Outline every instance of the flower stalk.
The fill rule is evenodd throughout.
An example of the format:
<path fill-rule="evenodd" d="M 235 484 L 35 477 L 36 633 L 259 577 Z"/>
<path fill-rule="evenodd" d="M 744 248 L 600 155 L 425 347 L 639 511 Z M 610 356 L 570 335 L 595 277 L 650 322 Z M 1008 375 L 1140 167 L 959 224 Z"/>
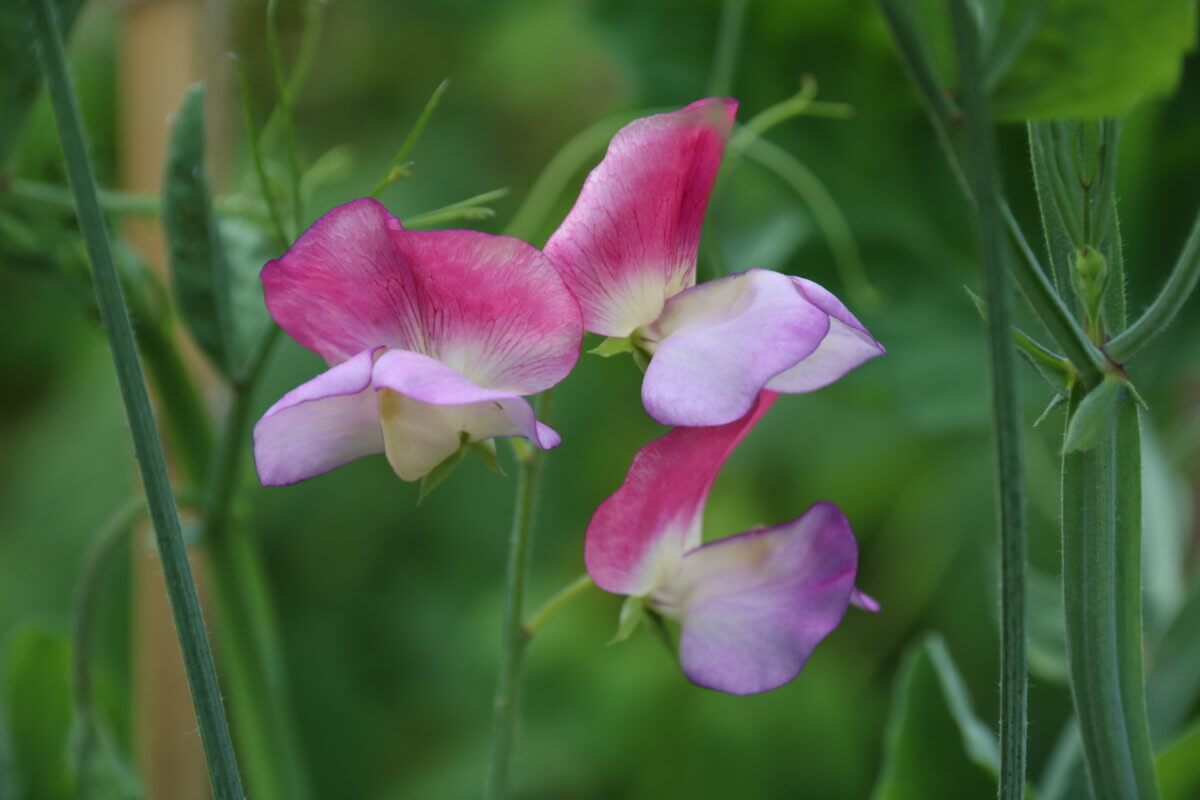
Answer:
<path fill-rule="evenodd" d="M 126 302 L 115 267 L 107 229 L 101 209 L 76 98 L 69 75 L 56 12 L 50 0 L 29 0 L 36 42 L 90 263 L 99 307 L 109 341 L 145 490 L 201 737 L 209 769 L 214 797 L 218 800 L 241 800 L 244 796 L 213 661 L 176 508 L 134 338 Z"/>

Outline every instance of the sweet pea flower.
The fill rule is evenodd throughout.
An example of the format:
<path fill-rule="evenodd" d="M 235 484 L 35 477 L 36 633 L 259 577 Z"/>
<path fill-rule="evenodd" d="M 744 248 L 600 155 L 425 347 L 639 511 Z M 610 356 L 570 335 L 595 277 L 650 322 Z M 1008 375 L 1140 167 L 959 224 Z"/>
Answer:
<path fill-rule="evenodd" d="M 726 458 L 774 402 L 775 393 L 763 392 L 745 417 L 719 427 L 676 428 L 638 451 L 623 485 L 599 507 L 589 525 L 585 542 L 585 560 L 591 580 L 604 590 L 641 599 L 647 609 L 680 624 L 679 659 L 686 677 L 700 686 L 738 695 L 769 691 L 796 677 L 817 644 L 837 626 L 851 603 L 878 611 L 874 601 L 856 591 L 857 545 L 845 515 L 832 503 L 819 502 L 794 520 L 702 544 L 702 516 L 707 495 Z"/>
<path fill-rule="evenodd" d="M 736 100 L 710 97 L 677 111 L 638 119 L 616 133 L 602 162 L 590 173 L 572 210 L 544 249 L 581 305 L 585 329 L 612 339 L 601 352 L 632 350 L 639 359 L 649 357 L 642 389 L 644 407 L 655 420 L 668 425 L 703 426 L 729 423 L 745 416 L 762 389 L 784 393 L 809 392 L 829 384 L 864 362 L 886 351 L 835 296 L 811 281 L 757 268 L 695 286 L 696 263 L 703 219 L 737 108 Z"/>
<path fill-rule="evenodd" d="M 290 392 L 269 409 L 254 429 L 255 463 L 263 485 L 282 485 L 304 480 L 368 454 L 384 453 L 398 477 L 408 481 L 420 479 L 467 444 L 497 437 L 521 436 L 547 450 L 561 441 L 556 432 L 538 420 L 524 397 L 550 388 L 568 374 L 577 359 L 582 332 L 579 308 L 548 260 L 538 250 L 518 240 L 471 231 L 408 231 L 377 201 L 362 198 L 333 209 L 309 228 L 282 258 L 268 263 L 261 273 L 266 303 L 272 317 L 292 338 L 325 359 L 331 368 Z"/>

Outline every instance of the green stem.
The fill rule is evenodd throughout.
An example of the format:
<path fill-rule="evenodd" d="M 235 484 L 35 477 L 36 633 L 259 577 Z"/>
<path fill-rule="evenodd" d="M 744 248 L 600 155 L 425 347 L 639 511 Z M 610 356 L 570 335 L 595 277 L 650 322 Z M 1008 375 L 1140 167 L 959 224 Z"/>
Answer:
<path fill-rule="evenodd" d="M 1146 799 L 1159 798 L 1146 712 L 1142 662 L 1140 544 L 1141 507 L 1140 433 L 1136 406 L 1124 392 L 1097 446 L 1088 450 L 1064 454 L 1062 492 L 1064 605 L 1072 692 L 1093 797 L 1097 800 Z M 1068 426 L 1086 393 L 1079 386 L 1070 395 Z"/>
<path fill-rule="evenodd" d="M 74 204 L 70 189 L 45 183 L 18 178 L 7 178 L 0 175 L 0 195 L 8 195 L 18 200 L 31 202 L 62 210 L 74 210 Z M 119 215 L 155 217 L 160 214 L 160 202 L 157 197 L 150 195 L 139 195 L 98 189 L 98 198 L 103 209 L 109 213 Z"/>
<path fill-rule="evenodd" d="M 131 499 L 119 509 L 94 538 L 77 581 L 72 614 L 72 679 L 75 728 L 72 752 L 80 800 L 86 800 L 94 796 L 92 776 L 93 762 L 101 736 L 92 694 L 93 682 L 91 669 L 93 630 L 95 619 L 93 614 L 104 574 L 129 530 L 147 510 L 146 501 L 142 496 Z"/>
<path fill-rule="evenodd" d="M 521 630 L 526 639 L 530 639 L 562 608 L 594 586 L 590 576 L 586 574 L 577 578 L 558 592 L 528 618 Z"/>
<path fill-rule="evenodd" d="M 506 186 L 498 189 L 483 193 L 443 207 L 419 214 L 404 220 L 405 226 L 411 228 L 424 228 L 459 219 L 486 219 L 494 215 L 494 211 L 485 204 L 504 198 L 510 191 Z"/>
<path fill-rule="evenodd" d="M 234 66 L 239 78 L 244 124 L 250 148 L 252 162 L 263 198 L 277 242 L 282 249 L 286 249 L 290 241 L 285 229 L 282 215 L 278 207 L 265 166 L 260 140 L 254 120 L 250 85 L 244 66 L 239 59 L 234 58 Z"/>
<path fill-rule="evenodd" d="M 525 650 L 528 640 L 522 627 L 523 605 L 543 459 L 542 451 L 532 448 L 519 461 L 514 515 L 510 536 L 506 574 L 506 589 L 502 629 L 498 683 L 494 696 L 492 723 L 492 747 L 484 796 L 490 800 L 503 800 L 509 796 L 509 776 L 516 734 L 520 687 Z M 536 402 L 536 414 L 541 419 L 546 419 L 550 393 L 544 391 Z"/>
<path fill-rule="evenodd" d="M 1015 263 L 1014 273 L 1025 297 L 1058 345 L 1075 368 L 1086 386 L 1095 386 L 1110 368 L 1103 354 L 1095 347 L 1055 290 L 1007 205 L 1000 204 L 1011 237 L 1021 256 Z"/>
<path fill-rule="evenodd" d="M 1109 357 L 1118 363 L 1123 363 L 1133 356 L 1148 342 L 1168 327 L 1185 303 L 1200 279 L 1200 212 L 1181 252 L 1166 282 L 1153 302 L 1139 318 L 1123 332 L 1111 340 L 1106 347 Z"/>
<path fill-rule="evenodd" d="M 952 0 L 950 4 L 965 116 L 968 180 L 973 189 L 983 257 L 983 287 L 988 309 L 988 338 L 997 450 L 1001 564 L 1000 749 L 999 797 L 1003 800 L 1021 800 L 1025 795 L 1027 696 L 1027 649 L 1025 624 L 1026 542 L 1021 420 L 1015 375 L 1007 257 L 994 131 L 987 104 L 975 23 L 964 0 Z"/>
<path fill-rule="evenodd" d="M 409 156 L 414 150 L 429 120 L 440 103 L 441 98 L 448 88 L 449 83 L 448 79 L 442 81 L 435 89 L 423 108 L 412 128 L 406 136 L 397 152 L 393 157 L 388 169 L 372 189 L 370 193 L 370 197 L 377 197 L 400 177 L 406 174 L 405 165 Z"/>
<path fill-rule="evenodd" d="M 718 26 L 718 39 L 707 92 L 708 97 L 726 96 L 731 93 L 742 29 L 749 0 L 724 0 L 721 17 Z"/>
<path fill-rule="evenodd" d="M 292 100 L 284 74 L 282 56 L 279 40 L 277 18 L 278 0 L 267 0 L 267 42 L 280 112 L 283 122 L 285 146 L 290 177 L 292 221 L 294 234 L 298 236 L 303 227 L 302 171 L 299 159 L 292 109 Z"/>
<path fill-rule="evenodd" d="M 211 652 L 181 530 L 180 522 L 137 353 L 124 297 L 113 259 L 107 228 L 99 202 L 77 103 L 71 82 L 52 0 L 27 0 L 34 22 L 35 37 L 88 255 L 91 262 L 99 308 L 108 337 L 152 519 L 165 580 L 209 770 L 214 797 L 218 800 L 240 800 L 244 797 Z"/>

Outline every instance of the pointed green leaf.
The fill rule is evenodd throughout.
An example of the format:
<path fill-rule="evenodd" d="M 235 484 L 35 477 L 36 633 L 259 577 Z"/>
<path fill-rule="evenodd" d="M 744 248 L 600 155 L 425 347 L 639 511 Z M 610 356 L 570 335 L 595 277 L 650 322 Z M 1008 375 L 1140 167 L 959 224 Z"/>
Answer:
<path fill-rule="evenodd" d="M 1043 411 L 1035 421 L 1032 427 L 1038 427 L 1057 409 L 1066 403 L 1067 397 L 1062 394 L 1056 394 L 1051 399 Z"/>
<path fill-rule="evenodd" d="M 873 800 L 926 800 L 930 798 L 973 797 L 992 797 L 996 792 L 999 756 L 997 743 L 990 729 L 975 715 L 965 686 L 941 638 L 932 635 L 909 650 L 898 673 L 885 738 L 883 768 L 872 794 Z"/>
<path fill-rule="evenodd" d="M 4 163 L 39 92 L 41 80 L 28 13 L 24 5 L 18 2 L 0 2 L 0 110 L 0 164 Z M 55 0 L 64 41 L 67 37 L 82 5 L 82 0 Z"/>
<path fill-rule="evenodd" d="M 1194 800 L 1200 796 L 1200 721 L 1198 721 L 1178 739 L 1157 755 L 1155 762 L 1163 800 Z"/>
<path fill-rule="evenodd" d="M 463 433 L 462 442 L 457 450 L 423 477 L 421 481 L 418 499 L 418 505 L 447 478 L 463 460 L 469 448 L 467 440 L 467 434 Z"/>
<path fill-rule="evenodd" d="M 164 172 L 163 199 L 163 221 L 171 264 L 172 287 L 176 305 L 185 324 L 199 346 L 223 375 L 232 376 L 236 370 L 229 270 L 222 240 L 211 205 L 204 164 L 204 86 L 198 83 L 188 90 L 174 121 Z"/>
<path fill-rule="evenodd" d="M 11 640 L 8 650 L 5 690 L 10 727 L 13 738 L 13 758 L 21 787 L 21 796 L 43 800 L 66 800 L 75 796 L 68 756 L 68 742 L 71 723 L 70 650 L 66 637 L 41 629 L 31 628 L 22 631 Z"/>
<path fill-rule="evenodd" d="M 1068 423 L 1064 447 L 1064 453 L 1084 452 L 1096 446 L 1115 415 L 1117 402 L 1122 393 L 1124 382 L 1118 378 L 1108 376 L 1083 399 Z"/>
<path fill-rule="evenodd" d="M 599 345 L 587 352 L 605 358 L 624 353 L 632 353 L 635 349 L 630 337 L 607 337 Z"/>
<path fill-rule="evenodd" d="M 611 646 L 628 640 L 646 618 L 645 607 L 642 598 L 633 596 L 628 596 L 621 607 L 617 631 L 607 644 Z"/>
<path fill-rule="evenodd" d="M 1171 93 L 1181 74 L 1183 55 L 1194 47 L 1196 30 L 1195 0 L 1045 0 L 1031 30 L 994 91 L 993 106 L 996 117 L 1009 120 L 1114 116 L 1127 112 L 1140 98 Z"/>

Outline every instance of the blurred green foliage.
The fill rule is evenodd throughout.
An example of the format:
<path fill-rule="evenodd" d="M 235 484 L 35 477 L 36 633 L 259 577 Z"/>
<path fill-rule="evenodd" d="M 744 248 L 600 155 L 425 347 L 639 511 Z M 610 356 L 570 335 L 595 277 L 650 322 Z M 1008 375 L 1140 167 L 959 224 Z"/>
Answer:
<path fill-rule="evenodd" d="M 995 521 L 983 332 L 963 285 L 975 286 L 978 272 L 968 214 L 871 3 L 756 1 L 749 6 L 733 87 L 744 119 L 797 91 L 802 73 L 818 78 L 821 98 L 854 105 L 852 120 L 794 119 L 767 134 L 823 180 L 846 216 L 882 305 L 855 309 L 890 352 L 827 390 L 783 400 L 733 457 L 712 492 L 706 528 L 714 537 L 788 519 L 821 498 L 843 506 L 862 544 L 860 586 L 884 604 L 880 615 L 852 612 L 789 687 L 763 696 L 735 699 L 691 687 L 650 635 L 607 649 L 621 601 L 595 591 L 566 610 L 542 631 L 531 647 L 516 772 L 518 796 L 534 798 L 866 797 L 883 763 L 884 731 L 902 654 L 934 629 L 945 638 L 979 718 L 991 724 L 996 708 Z M 498 639 L 501 583 L 513 483 L 471 458 L 424 503 L 376 457 L 293 487 L 262 489 L 247 466 L 239 525 L 262 551 L 281 623 L 300 738 L 316 797 L 414 798 L 475 796 L 481 784 Z M 558 2 L 554 0 L 338 0 L 329 6 L 311 78 L 296 104 L 301 156 L 309 164 L 336 147 L 341 164 L 308 200 L 310 215 L 372 190 L 435 85 L 452 81 L 416 152 L 414 170 L 382 197 L 403 218 L 500 186 L 513 189 L 485 230 L 501 231 L 547 161 L 572 135 L 612 113 L 689 103 L 707 87 L 721 5 L 713 0 Z M 33 232 L 48 244 L 42 257 L 16 256 L 0 242 L 0 371 L 0 646 L 10 686 L 30 652 L 29 623 L 65 632 L 73 584 L 91 536 L 132 491 L 131 457 L 104 341 L 84 303 L 47 275 L 47 263 L 75 259 L 68 217 Z M 640 408 L 637 371 L 627 359 L 586 357 L 555 394 L 551 420 L 565 443 L 548 457 L 531 592 L 535 604 L 582 572 L 582 534 L 595 506 L 619 485 L 635 450 L 660 431 Z M 1200 200 L 1200 59 L 1192 56 L 1175 97 L 1136 108 L 1126 122 L 1119 187 L 1130 308 L 1142 308 L 1158 289 Z M 1149 595 L 1182 599 L 1195 554 L 1194 500 L 1200 473 L 1200 302 L 1193 300 L 1174 329 L 1132 367 L 1161 451 L 1154 486 L 1176 487 L 1148 499 Z M 719 247 L 731 268 L 772 267 L 814 278 L 852 302 L 810 210 L 778 177 L 748 161 L 730 165 L 703 247 Z M 71 51 L 102 181 L 116 174 L 113 10 L 92 3 L 81 17 Z M 97 676 L 119 747 L 129 748 L 128 559 L 118 559 L 97 608 Z M 1048 577 L 1057 573 L 1059 411 L 1027 437 L 1032 563 Z M 1030 686 L 1031 777 L 1040 774 L 1070 710 L 1067 688 L 1044 673 Z M 260 113 L 274 98 L 260 3 L 232 4 L 233 46 L 247 67 Z M 11 156 L 13 174 L 61 183 L 49 116 L 39 100 Z M 319 359 L 289 341 L 277 350 L 255 404 L 256 413 L 319 369 Z M 1007 184 L 1018 218 L 1036 231 L 1023 128 L 1002 130 Z M 956 730 L 935 718 L 922 745 L 933 760 L 963 749 Z M 1023 397 L 1030 424 L 1049 398 L 1041 379 L 1024 369 Z M 285 56 L 299 48 L 301 3 L 281 8 Z M 574 199 L 579 173 L 533 240 L 543 242 Z M 253 186 L 249 155 L 240 151 L 234 176 L 218 185 Z M 903 673 L 937 688 L 926 650 Z M 42 700 L 47 721 L 69 701 L 56 695 Z M 283 149 L 276 143 L 273 167 L 283 176 Z M 25 713 L 4 698 L 9 722 Z"/>

